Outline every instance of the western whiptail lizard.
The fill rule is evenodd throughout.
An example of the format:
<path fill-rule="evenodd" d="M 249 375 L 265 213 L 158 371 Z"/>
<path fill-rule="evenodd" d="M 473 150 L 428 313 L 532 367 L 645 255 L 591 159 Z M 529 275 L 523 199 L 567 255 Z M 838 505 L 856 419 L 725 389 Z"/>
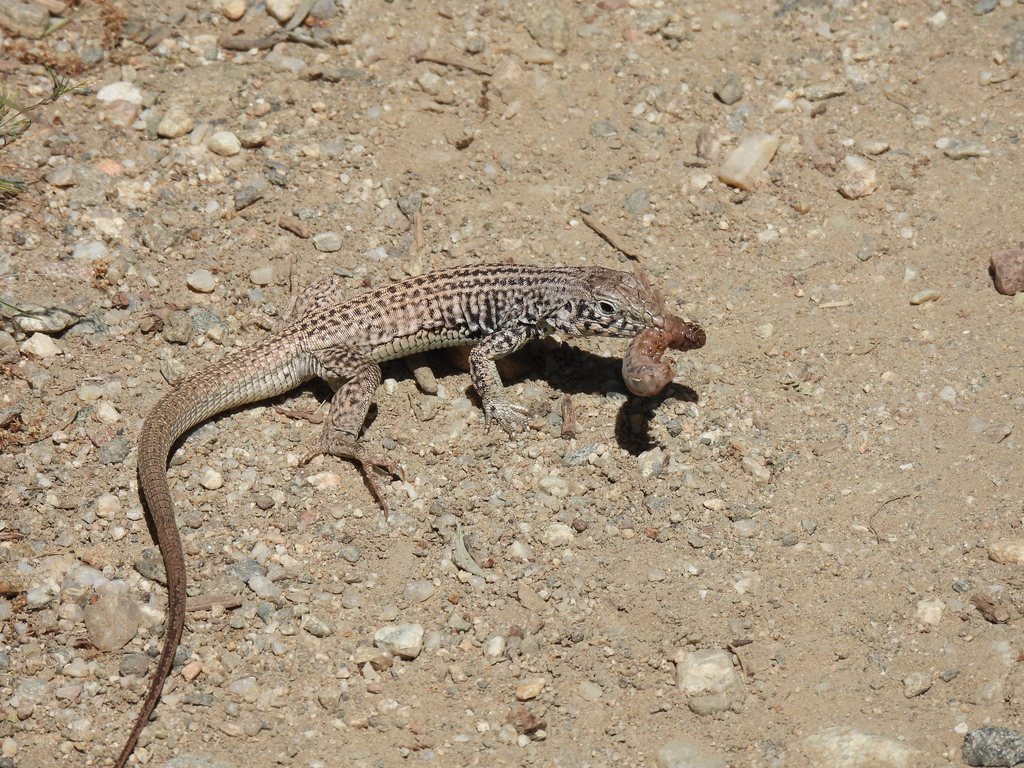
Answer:
<path fill-rule="evenodd" d="M 371 290 L 346 301 L 338 300 L 343 280 L 335 276 L 304 290 L 292 311 L 293 321 L 255 345 L 231 354 L 186 379 L 159 400 L 144 421 L 138 446 L 138 470 L 142 494 L 147 502 L 167 573 L 168 617 L 162 650 L 143 705 L 114 766 L 124 768 L 143 729 L 160 699 L 185 623 L 186 583 L 184 556 L 166 471 L 170 449 L 190 429 L 224 410 L 283 394 L 316 376 L 324 379 L 336 389 L 318 447 L 305 458 L 325 453 L 357 461 L 382 507 L 388 510 L 376 470 L 396 473 L 395 465 L 365 449 L 357 440 L 382 374 L 378 363 L 427 350 L 460 345 L 475 345 L 469 357 L 471 379 L 480 398 L 486 421 L 511 433 L 525 423 L 525 410 L 508 402 L 494 361 L 533 340 L 553 334 L 631 337 L 648 328 L 663 328 L 666 321 L 661 299 L 644 281 L 630 274 L 597 267 L 544 268 L 509 265 L 451 267 Z"/>

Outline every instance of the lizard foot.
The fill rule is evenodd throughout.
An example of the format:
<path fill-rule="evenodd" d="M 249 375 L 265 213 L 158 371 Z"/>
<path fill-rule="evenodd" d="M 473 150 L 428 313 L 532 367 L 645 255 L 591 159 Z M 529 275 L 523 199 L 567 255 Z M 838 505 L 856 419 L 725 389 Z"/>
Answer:
<path fill-rule="evenodd" d="M 343 439 L 321 439 L 317 446 L 300 460 L 300 465 L 304 465 L 317 456 L 328 455 L 349 459 L 359 464 L 360 468 L 376 499 L 387 516 L 391 515 L 384 490 L 379 478 L 379 474 L 388 474 L 400 480 L 404 480 L 404 471 L 400 465 L 381 455 L 367 449 L 353 440 Z"/>
<path fill-rule="evenodd" d="M 525 427 L 527 420 L 527 410 L 521 406 L 516 405 L 503 401 L 493 401 L 484 405 L 485 423 L 489 426 L 495 424 L 500 427 L 511 436 Z"/>

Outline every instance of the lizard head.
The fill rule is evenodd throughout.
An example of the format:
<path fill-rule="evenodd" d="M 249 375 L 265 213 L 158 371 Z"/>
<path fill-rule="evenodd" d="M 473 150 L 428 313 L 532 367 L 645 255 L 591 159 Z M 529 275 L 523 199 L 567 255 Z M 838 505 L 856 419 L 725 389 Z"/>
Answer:
<path fill-rule="evenodd" d="M 579 333 L 623 337 L 631 337 L 648 328 L 663 328 L 665 323 L 664 298 L 651 286 L 645 272 L 635 274 L 596 267 L 586 270 L 580 287 L 585 298 L 576 305 L 577 314 L 576 325 Z"/>

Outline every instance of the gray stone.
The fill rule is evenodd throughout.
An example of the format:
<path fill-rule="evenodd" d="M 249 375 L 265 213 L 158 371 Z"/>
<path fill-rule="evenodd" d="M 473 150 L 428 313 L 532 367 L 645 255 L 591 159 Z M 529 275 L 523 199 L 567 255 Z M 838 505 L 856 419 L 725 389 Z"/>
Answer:
<path fill-rule="evenodd" d="M 313 636 L 320 638 L 324 638 L 333 634 L 333 627 L 326 622 L 311 614 L 307 614 L 303 617 L 302 628 Z"/>
<path fill-rule="evenodd" d="M 990 150 L 983 142 L 971 140 L 953 139 L 949 143 L 944 150 L 944 155 L 951 159 L 956 160 L 987 156 L 990 154 Z"/>
<path fill-rule="evenodd" d="M 24 3 L 13 0 L 0 0 L 0 25 L 14 34 L 31 39 L 41 39 L 49 25 L 49 13 L 45 8 L 31 3 Z"/>
<path fill-rule="evenodd" d="M 598 121 L 591 124 L 589 128 L 590 134 L 595 137 L 608 137 L 618 134 L 618 130 L 612 123 L 605 121 Z"/>
<path fill-rule="evenodd" d="M 632 215 L 638 215 L 648 209 L 650 205 L 648 193 L 646 189 L 642 188 L 638 188 L 625 197 L 624 206 L 626 212 Z"/>
<path fill-rule="evenodd" d="M 146 675 L 149 669 L 150 661 L 146 655 L 141 653 L 129 653 L 123 656 L 119 664 L 119 674 L 122 676 L 133 676 L 140 677 Z"/>
<path fill-rule="evenodd" d="M 931 688 L 932 684 L 932 679 L 930 675 L 920 672 L 910 672 L 903 678 L 904 692 L 905 698 L 913 698 L 923 694 Z"/>
<path fill-rule="evenodd" d="M 241 210 L 251 205 L 259 200 L 265 195 L 268 185 L 266 180 L 260 176 L 248 179 L 235 193 L 234 198 L 235 210 Z"/>
<path fill-rule="evenodd" d="M 407 601 L 415 603 L 423 602 L 433 596 L 435 589 L 434 585 L 428 580 L 417 580 L 408 584 L 403 591 L 403 596 Z"/>
<path fill-rule="evenodd" d="M 527 16 L 526 23 L 527 30 L 536 43 L 542 47 L 563 54 L 568 51 L 571 31 L 567 17 L 559 7 L 552 5 L 539 5 Z"/>
<path fill-rule="evenodd" d="M 995 726 L 984 726 L 968 733 L 965 738 L 962 753 L 963 760 L 970 766 L 1014 766 L 1024 762 L 1024 735 L 1021 731 Z"/>
<path fill-rule="evenodd" d="M 131 443 L 124 437 L 114 437 L 97 450 L 97 460 L 102 464 L 106 465 L 122 463 L 127 457 L 131 449 Z"/>
<path fill-rule="evenodd" d="M 170 343 L 185 344 L 190 342 L 195 332 L 193 321 L 187 312 L 180 310 L 174 310 L 167 315 L 164 322 L 164 327 L 162 333 L 164 340 Z"/>
<path fill-rule="evenodd" d="M 998 5 L 998 0 L 979 0 L 974 5 L 972 9 L 974 15 L 980 16 L 985 15 L 993 11 Z"/>
<path fill-rule="evenodd" d="M 739 101 L 744 94 L 742 82 L 736 74 L 730 72 L 725 75 L 716 82 L 713 90 L 715 97 L 725 105 L 731 105 Z"/>

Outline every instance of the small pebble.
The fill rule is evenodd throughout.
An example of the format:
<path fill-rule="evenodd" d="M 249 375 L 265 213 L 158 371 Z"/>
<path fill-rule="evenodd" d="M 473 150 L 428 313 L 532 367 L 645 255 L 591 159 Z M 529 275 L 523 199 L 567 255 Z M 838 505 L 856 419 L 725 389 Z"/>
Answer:
<path fill-rule="evenodd" d="M 584 681 L 579 684 L 578 689 L 578 694 L 583 700 L 591 702 L 596 702 L 600 700 L 603 694 L 601 686 L 589 681 Z"/>
<path fill-rule="evenodd" d="M 265 265 L 267 266 L 257 267 L 250 272 L 250 280 L 254 285 L 264 286 L 272 284 L 275 279 L 275 269 L 273 265 Z"/>
<path fill-rule="evenodd" d="M 221 13 L 228 19 L 232 21 L 237 21 L 243 17 L 247 10 L 247 4 L 246 0 L 228 0 L 221 5 Z"/>
<path fill-rule="evenodd" d="M 267 12 L 275 19 L 280 22 L 286 22 L 293 16 L 298 9 L 301 0 L 267 0 L 266 5 Z"/>
<path fill-rule="evenodd" d="M 600 121 L 590 124 L 589 131 L 592 137 L 608 137 L 616 135 L 618 132 L 617 128 L 611 123 L 604 121 Z"/>
<path fill-rule="evenodd" d="M 193 290 L 200 293 L 212 293 L 216 287 L 216 279 L 210 271 L 205 269 L 201 269 L 187 275 L 186 280 L 188 286 Z"/>
<path fill-rule="evenodd" d="M 337 232 L 329 231 L 315 235 L 312 239 L 313 244 L 316 249 L 321 252 L 336 252 L 342 249 L 342 238 Z"/>
<path fill-rule="evenodd" d="M 906 768 L 919 765 L 920 752 L 893 739 L 870 732 L 839 726 L 826 729 L 804 740 L 804 745 L 811 758 L 826 766 L 841 766 L 845 768 Z"/>
<path fill-rule="evenodd" d="M 941 598 L 933 597 L 934 598 L 924 599 L 918 602 L 916 613 L 918 621 L 924 624 L 933 625 L 939 624 L 945 608 L 945 603 Z"/>
<path fill-rule="evenodd" d="M 221 488 L 224 482 L 221 473 L 212 468 L 208 467 L 203 470 L 199 480 L 200 485 L 208 490 L 215 490 Z"/>
<path fill-rule="evenodd" d="M 563 523 L 556 522 L 549 525 L 544 531 L 541 538 L 548 547 L 556 547 L 572 543 L 575 539 L 575 535 L 571 527 Z"/>
<path fill-rule="evenodd" d="M 718 173 L 719 179 L 725 183 L 743 190 L 752 190 L 761 174 L 772 160 L 779 145 L 779 138 L 762 133 L 745 138 L 725 159 Z"/>
<path fill-rule="evenodd" d="M 422 650 L 425 631 L 421 624 L 399 624 L 383 627 L 374 633 L 374 643 L 376 647 L 393 655 L 408 659 L 415 659 Z"/>
<path fill-rule="evenodd" d="M 266 193 L 268 186 L 266 179 L 262 177 L 255 177 L 247 180 L 234 194 L 234 204 L 236 210 L 241 210 L 251 205 L 261 199 Z"/>
<path fill-rule="evenodd" d="M 1012 296 L 1024 291 L 1024 249 L 1011 249 L 1001 251 L 992 255 L 990 263 L 990 271 L 993 277 L 994 285 L 996 289 L 1000 294 Z"/>
<path fill-rule="evenodd" d="M 1024 762 L 1024 733 L 1018 730 L 995 726 L 984 726 L 966 734 L 961 757 L 969 766 L 1004 766 L 1008 768 Z"/>
<path fill-rule="evenodd" d="M 568 51 L 572 33 L 568 19 L 564 12 L 557 5 L 537 4 L 531 12 L 527 14 L 526 21 L 527 31 L 537 44 L 544 48 L 563 54 Z"/>
<path fill-rule="evenodd" d="M 724 649 L 708 649 L 700 651 L 684 652 L 682 659 L 677 665 L 677 685 L 681 693 L 688 697 L 709 694 L 729 693 L 740 690 L 741 684 L 732 662 L 732 655 Z"/>
<path fill-rule="evenodd" d="M 109 255 L 109 251 L 104 243 L 97 241 L 86 241 L 77 243 L 71 255 L 72 259 L 88 261 L 96 261 L 106 259 Z"/>
<path fill-rule="evenodd" d="M 507 644 L 505 637 L 498 635 L 488 639 L 484 644 L 482 648 L 482 652 L 485 658 L 492 663 L 496 662 L 504 658 Z"/>
<path fill-rule="evenodd" d="M 129 82 L 121 81 L 102 86 L 96 95 L 97 100 L 108 104 L 112 102 L 122 100 L 138 106 L 142 104 L 143 100 L 143 93 L 133 84 Z"/>
<path fill-rule="evenodd" d="M 546 679 L 542 677 L 526 679 L 518 685 L 515 692 L 516 698 L 520 701 L 527 701 L 536 698 L 544 689 L 547 683 Z"/>
<path fill-rule="evenodd" d="M 307 614 L 303 617 L 302 624 L 302 628 L 307 632 L 315 637 L 322 638 L 326 638 L 333 634 L 333 627 L 328 623 L 311 614 Z"/>
<path fill-rule="evenodd" d="M 910 672 L 903 678 L 904 694 L 905 698 L 913 698 L 921 695 L 928 691 L 932 685 L 932 681 L 931 676 L 925 673 L 917 672 Z"/>
<path fill-rule="evenodd" d="M 259 597 L 265 600 L 279 601 L 282 596 L 281 590 L 275 583 L 265 576 L 258 575 L 254 575 L 248 579 L 247 586 Z"/>
<path fill-rule="evenodd" d="M 744 94 L 742 82 L 738 75 L 730 72 L 721 78 L 714 84 L 713 91 L 714 96 L 725 105 L 731 105 L 736 103 L 742 98 Z"/>
<path fill-rule="evenodd" d="M 24 354 L 30 355 L 36 358 L 43 359 L 58 356 L 62 351 L 60 346 L 50 337 L 42 333 L 35 333 L 21 344 L 21 349 Z"/>
<path fill-rule="evenodd" d="M 988 553 L 989 559 L 997 563 L 1006 564 L 1024 564 L 1024 539 L 1002 539 L 995 542 L 989 546 Z"/>
<path fill-rule="evenodd" d="M 680 736 L 664 744 L 656 751 L 656 768 L 727 768 L 728 762 L 722 757 L 707 751 L 694 740 Z"/>
<path fill-rule="evenodd" d="M 141 617 L 139 606 L 131 599 L 125 595 L 108 593 L 100 596 L 98 600 L 87 605 L 84 610 L 85 625 L 91 642 L 100 651 L 115 651 L 125 646 L 135 635 L 138 629 Z"/>
<path fill-rule="evenodd" d="M 988 156 L 991 152 L 983 142 L 971 140 L 952 139 L 945 148 L 943 153 L 947 157 L 954 160 Z"/>
<path fill-rule="evenodd" d="M 110 125 L 122 129 L 127 129 L 131 127 L 139 117 L 139 109 L 138 105 L 125 99 L 118 99 L 109 103 L 104 110 L 104 117 Z"/>
<path fill-rule="evenodd" d="M 46 182 L 53 186 L 60 187 L 67 187 L 77 185 L 76 166 L 74 163 L 66 163 L 63 165 L 59 166 L 45 175 Z"/>
<path fill-rule="evenodd" d="M 939 291 L 932 289 L 925 289 L 914 294 L 910 299 L 910 305 L 920 305 L 925 303 L 937 301 L 941 298 L 941 294 Z"/>
<path fill-rule="evenodd" d="M 625 197 L 624 208 L 629 215 L 638 215 L 647 210 L 650 206 L 649 195 L 647 190 L 643 188 L 638 188 Z"/>
<path fill-rule="evenodd" d="M 172 105 L 165 114 L 158 124 L 157 129 L 157 133 L 158 137 L 173 139 L 179 138 L 191 132 L 195 126 L 194 122 L 190 116 L 185 112 L 183 108 L 177 105 Z"/>
<path fill-rule="evenodd" d="M 846 84 L 839 80 L 831 80 L 827 82 L 815 84 L 807 87 L 804 91 L 804 96 L 808 101 L 813 102 L 825 100 L 837 97 L 846 93 Z"/>
<path fill-rule="evenodd" d="M 238 137 L 233 133 L 229 131 L 218 131 L 210 136 L 206 141 L 206 145 L 208 149 L 216 154 L 223 156 L 230 156 L 237 155 L 241 149 L 241 143 Z"/>
<path fill-rule="evenodd" d="M 973 6 L 972 11 L 974 15 L 980 16 L 985 15 L 993 11 L 998 5 L 998 0 L 978 0 Z"/>
<path fill-rule="evenodd" d="M 423 602 L 432 597 L 435 592 L 435 586 L 428 580 L 417 580 L 408 584 L 403 591 L 403 596 L 405 600 L 415 603 Z"/>

